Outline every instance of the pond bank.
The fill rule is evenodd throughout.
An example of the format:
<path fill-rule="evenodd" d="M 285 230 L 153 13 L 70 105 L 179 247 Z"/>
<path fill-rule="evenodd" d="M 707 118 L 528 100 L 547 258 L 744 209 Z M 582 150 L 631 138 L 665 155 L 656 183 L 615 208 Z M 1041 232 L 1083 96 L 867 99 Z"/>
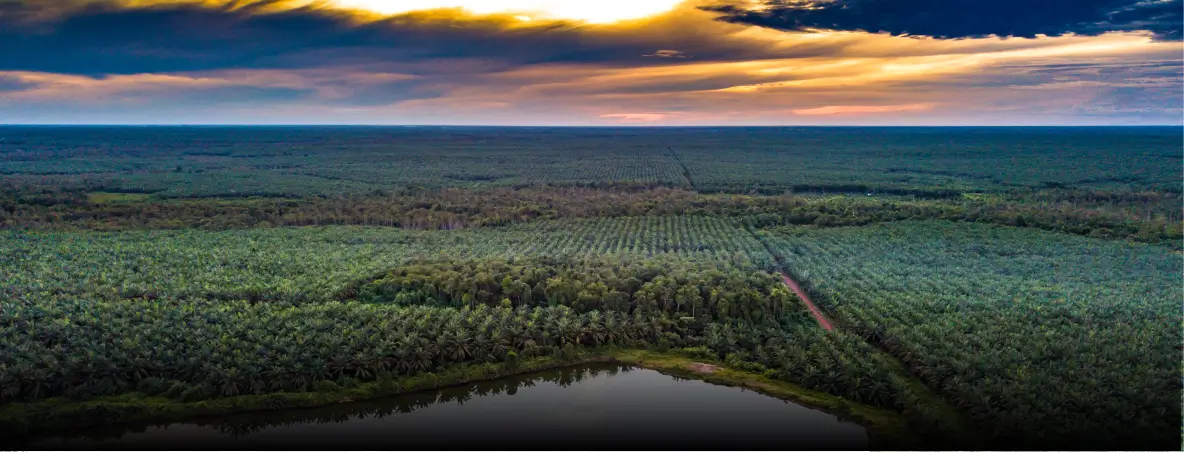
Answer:
<path fill-rule="evenodd" d="M 15 403 L 0 409 L 0 440 L 21 440 L 65 430 L 124 424 L 180 422 L 197 418 L 250 412 L 315 407 L 364 400 L 466 384 L 510 376 L 590 363 L 616 362 L 651 369 L 670 375 L 701 380 L 711 383 L 748 388 L 766 395 L 787 400 L 824 411 L 862 425 L 867 429 L 873 448 L 902 448 L 912 443 L 912 437 L 902 416 L 886 410 L 865 406 L 752 373 L 735 370 L 707 360 L 686 357 L 673 353 L 661 353 L 638 350 L 602 349 L 584 351 L 581 356 L 565 359 L 548 357 L 525 360 L 512 369 L 503 364 L 475 364 L 454 366 L 439 372 L 364 383 L 349 388 L 331 391 L 236 396 L 195 402 L 187 402 L 135 393 L 83 401 L 55 398 L 33 403 Z"/>
<path fill-rule="evenodd" d="M 750 389 L 768 396 L 790 401 L 826 412 L 857 423 L 867 428 L 873 449 L 892 449 L 897 450 L 920 444 L 911 431 L 904 417 L 897 413 L 884 409 L 856 403 L 831 395 L 807 389 L 784 381 L 771 379 L 762 375 L 731 368 L 714 361 L 682 356 L 675 353 L 660 353 L 642 350 L 627 350 L 618 352 L 614 356 L 615 361 L 647 368 L 671 375 L 701 380 L 711 383 Z"/>

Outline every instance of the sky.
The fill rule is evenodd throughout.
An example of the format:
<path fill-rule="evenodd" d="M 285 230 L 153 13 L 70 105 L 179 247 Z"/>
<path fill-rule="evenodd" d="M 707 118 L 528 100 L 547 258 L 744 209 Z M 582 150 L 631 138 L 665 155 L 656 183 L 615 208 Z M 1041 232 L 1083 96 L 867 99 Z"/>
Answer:
<path fill-rule="evenodd" d="M 1181 40 L 1182 0 L 219 0 L 0 0 L 0 124 L 388 124 L 658 126 L 731 125 L 1177 125 L 1184 123 L 1184 47 Z"/>

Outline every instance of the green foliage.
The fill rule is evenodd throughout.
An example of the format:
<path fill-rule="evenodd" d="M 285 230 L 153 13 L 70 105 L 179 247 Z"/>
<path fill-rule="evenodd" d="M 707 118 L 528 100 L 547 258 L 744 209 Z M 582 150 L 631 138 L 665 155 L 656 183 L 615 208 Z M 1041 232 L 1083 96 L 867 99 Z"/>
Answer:
<path fill-rule="evenodd" d="M 508 370 L 516 370 L 520 363 L 520 359 L 516 351 L 512 351 L 507 352 L 504 360 L 504 364 Z"/>
<path fill-rule="evenodd" d="M 643 217 L 547 222 L 486 230 L 442 231 L 405 231 L 388 228 L 331 227 L 319 228 L 281 228 L 216 232 L 190 230 L 111 233 L 0 231 L 0 277 L 8 294 L 44 297 L 59 294 L 86 294 L 93 299 L 148 298 L 198 296 L 208 298 L 279 302 L 323 301 L 333 298 L 356 281 L 422 258 L 460 259 L 484 257 L 547 256 L 579 258 L 609 255 L 622 262 L 638 258 L 662 257 L 706 260 L 736 267 L 771 266 L 772 259 L 762 245 L 733 221 L 702 217 Z"/>
<path fill-rule="evenodd" d="M 947 400 L 999 444 L 1051 449 L 1120 448 L 1174 449 L 1178 446 L 1181 322 L 1179 314 L 1182 222 L 1179 128 L 1081 129 L 620 129 L 229 129 L 11 128 L 0 152 L 0 403 L 65 396 L 74 402 L 135 391 L 182 401 L 225 401 L 244 394 L 331 394 L 359 390 L 372 380 L 384 391 L 430 388 L 447 381 L 486 378 L 547 355 L 567 361 L 601 345 L 668 349 L 904 414 L 912 428 L 938 439 L 963 435 Z M 821 332 L 773 275 L 774 253 L 837 320 L 838 331 Z M 435 375 L 461 362 L 472 375 Z M 134 407 L 98 403 L 88 415 Z M 1099 238 L 1121 239 L 1167 246 L 1138 246 Z M 944 400 L 902 372 L 900 363 Z"/>
<path fill-rule="evenodd" d="M 152 195 L 141 193 L 119 193 L 97 192 L 87 193 L 87 200 L 92 204 L 107 204 L 144 202 L 152 199 Z"/>
<path fill-rule="evenodd" d="M 397 268 L 379 279 L 363 282 L 345 292 L 356 296 L 357 300 L 372 303 L 423 304 L 461 308 L 483 305 L 507 308 L 515 306 L 569 306 L 581 312 L 596 311 L 647 315 L 659 313 L 675 317 L 688 316 L 688 321 L 741 319 L 756 323 L 767 321 L 779 322 L 801 310 L 801 305 L 775 275 L 757 271 L 747 265 L 733 266 L 718 262 L 660 256 L 644 260 L 620 260 L 608 258 L 548 258 L 488 259 L 461 261 L 414 262 Z"/>
<path fill-rule="evenodd" d="M 153 377 L 148 377 L 140 380 L 136 385 L 136 391 L 145 394 L 154 396 L 166 393 L 171 387 L 174 382 L 166 379 Z"/>
<path fill-rule="evenodd" d="M 695 347 L 687 347 L 674 350 L 675 353 L 692 358 L 707 359 L 718 359 L 717 353 L 704 346 L 697 346 Z"/>
<path fill-rule="evenodd" d="M 200 228 L 206 230 L 328 225 L 396 226 L 408 230 L 461 229 L 560 219 L 642 216 L 706 216 L 735 218 L 751 226 L 805 225 L 828 227 L 921 219 L 941 219 L 1029 227 L 1097 237 L 1130 239 L 1150 243 L 1163 243 L 1179 247 L 1184 231 L 1180 192 L 1123 192 L 1070 189 L 1017 190 L 1004 194 L 964 194 L 962 198 L 928 199 L 894 196 L 779 194 L 774 195 L 704 194 L 676 188 L 621 187 L 617 188 L 550 187 L 422 190 L 407 189 L 389 193 L 290 199 L 258 198 L 163 200 L 132 194 L 142 201 L 94 204 L 88 200 L 94 193 L 60 188 L 41 189 L 0 183 L 0 224 L 25 229 L 70 229 L 103 230 Z"/>
<path fill-rule="evenodd" d="M 700 191 L 781 193 L 787 191 L 853 192 L 883 194 L 908 194 L 927 197 L 957 197 L 963 192 L 1002 192 L 1016 187 L 1033 188 L 1069 187 L 1086 189 L 1181 192 L 1180 155 L 1180 129 L 1163 128 L 1022 128 L 782 128 L 746 129 L 741 133 L 688 133 L 662 137 L 663 142 L 670 143 L 688 169 Z"/>
<path fill-rule="evenodd" d="M 34 303 L 3 301 L 0 305 L 9 315 L 0 320 L 0 336 L 10 348 L 0 372 L 0 401 L 33 400 L 80 390 L 91 396 L 123 393 L 139 384 L 161 388 L 164 380 L 182 381 L 189 385 L 179 396 L 183 401 L 277 391 L 330 391 L 377 379 L 383 372 L 405 375 L 431 371 L 459 362 L 502 362 L 510 351 L 526 357 L 540 355 L 542 346 L 561 347 L 564 359 L 576 356 L 575 346 L 588 347 L 654 340 L 671 323 L 655 318 L 608 312 L 577 313 L 564 306 L 514 309 L 409 307 L 329 302 L 296 307 L 233 301 L 126 300 L 90 302 L 64 297 Z"/>
<path fill-rule="evenodd" d="M 643 142 L 625 143 L 611 135 L 555 130 L 523 132 L 472 130 L 453 132 L 424 129 L 275 129 L 261 130 L 211 129 L 203 131 L 161 128 L 152 131 L 98 128 L 85 130 L 20 129 L 6 130 L 6 143 L 0 143 L 0 172 L 35 183 L 75 184 L 113 191 L 150 192 L 162 197 L 341 195 L 412 186 L 449 187 L 512 186 L 526 184 L 607 185 L 622 182 L 671 185 L 686 184 L 681 168 L 666 150 Z"/>
<path fill-rule="evenodd" d="M 1105 129 L 1057 128 L 944 128 L 928 129 L 858 128 L 630 129 L 559 129 L 287 128 L 252 129 L 120 128 L 61 129 L 49 128 L 8 128 L 0 148 L 0 173 L 29 184 L 80 185 L 96 190 L 150 192 L 163 197 L 342 195 L 408 187 L 475 187 L 537 185 L 542 184 L 600 186 L 625 183 L 690 187 L 708 191 L 780 193 L 786 191 L 867 192 L 951 196 L 968 191 L 1000 191 L 1015 187 L 1058 187 L 1180 191 L 1180 129 L 1168 127 Z"/>
<path fill-rule="evenodd" d="M 856 228 L 813 230 L 791 236 L 774 233 L 761 234 L 795 274 L 839 322 L 840 328 L 862 335 L 900 358 L 918 377 L 968 413 L 988 436 L 1012 441 L 1004 444 L 1042 448 L 1091 448 L 1106 444 L 1149 449 L 1174 448 L 1180 439 L 1173 433 L 1180 422 L 1181 365 L 1177 348 L 1181 341 L 1181 261 L 1178 255 L 1161 247 L 1123 244 L 1010 228 L 919 222 Z"/>

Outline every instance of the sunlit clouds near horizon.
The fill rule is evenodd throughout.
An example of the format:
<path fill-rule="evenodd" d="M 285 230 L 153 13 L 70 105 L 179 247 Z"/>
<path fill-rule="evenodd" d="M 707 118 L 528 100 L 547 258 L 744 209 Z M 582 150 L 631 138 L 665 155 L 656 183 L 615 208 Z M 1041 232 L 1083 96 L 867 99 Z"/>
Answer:
<path fill-rule="evenodd" d="M 0 123 L 273 124 L 728 125 L 1180 124 L 1183 113 L 1179 0 L 1054 0 L 1036 9 L 1021 1 L 839 0 L 798 1 L 704 0 L 561 1 L 557 0 L 273 0 L 207 1 L 0 0 Z M 998 17 L 983 7 L 995 4 Z"/>
<path fill-rule="evenodd" d="M 643 18 L 673 10 L 681 0 L 611 0 L 589 1 L 554 0 L 353 0 L 334 0 L 329 3 L 339 7 L 367 11 L 380 14 L 396 14 L 435 9 L 458 8 L 469 13 L 480 15 L 497 14 L 510 14 L 521 20 L 532 20 L 536 18 L 584 21 L 590 23 L 610 23 Z"/>

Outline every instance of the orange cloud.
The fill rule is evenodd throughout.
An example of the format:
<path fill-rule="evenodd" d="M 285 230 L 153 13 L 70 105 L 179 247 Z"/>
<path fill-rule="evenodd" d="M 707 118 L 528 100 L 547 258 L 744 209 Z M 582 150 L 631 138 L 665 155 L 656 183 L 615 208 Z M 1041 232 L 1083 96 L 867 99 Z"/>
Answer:
<path fill-rule="evenodd" d="M 872 106 L 864 105 L 829 106 L 813 108 L 791 110 L 795 115 L 811 116 L 865 114 L 887 113 L 894 112 L 912 112 L 929 110 L 933 108 L 934 104 L 928 103 L 923 103 L 919 104 L 889 105 Z"/>
<path fill-rule="evenodd" d="M 107 121 L 134 121 L 144 117 L 173 119 L 157 111 L 184 111 L 196 117 L 223 120 L 226 109 L 259 108 L 249 120 L 282 122 L 537 124 L 828 124 L 837 123 L 985 121 L 995 118 L 1039 122 L 1048 118 L 1155 111 L 1155 119 L 1180 117 L 1180 42 L 1153 41 L 1148 34 L 1120 32 L 1088 37 L 1072 35 L 1031 39 L 972 38 L 948 40 L 838 31 L 793 33 L 718 21 L 689 1 L 653 17 L 631 22 L 588 24 L 471 15 L 453 9 L 344 22 L 326 14 L 313 15 L 331 25 L 319 33 L 307 32 L 309 43 L 324 35 L 335 45 L 305 47 L 280 45 L 297 40 L 286 29 L 244 13 L 225 20 L 225 26 L 190 30 L 195 37 L 207 29 L 235 31 L 195 42 L 238 43 L 241 36 L 262 36 L 263 52 L 252 45 L 196 48 L 193 65 L 169 49 L 191 47 L 167 42 L 144 51 L 148 38 L 133 38 L 116 72 L 61 69 L 58 56 L 42 66 L 24 67 L 29 58 L 2 58 L 17 68 L 0 68 L 0 122 L 26 119 L 19 111 L 45 112 L 45 118 L 66 110 L 101 111 Z M 152 6 L 173 0 L 111 0 Z M 258 64 L 249 64 L 257 53 L 269 55 Z M 141 64 L 159 54 L 168 57 L 152 64 Z M 175 0 L 224 4 L 230 0 Z M 268 0 L 265 4 L 280 5 L 288 0 Z"/>

